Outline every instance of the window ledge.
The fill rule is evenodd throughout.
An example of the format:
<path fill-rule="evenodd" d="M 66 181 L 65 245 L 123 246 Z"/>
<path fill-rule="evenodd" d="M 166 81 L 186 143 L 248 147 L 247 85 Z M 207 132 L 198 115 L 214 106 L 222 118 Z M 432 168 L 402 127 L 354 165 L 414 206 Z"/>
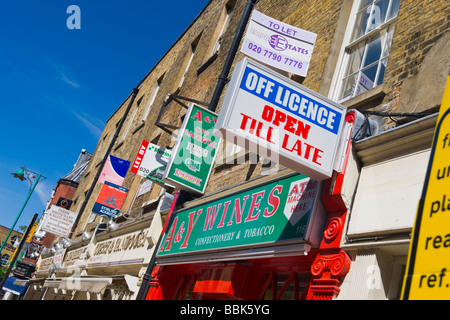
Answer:
<path fill-rule="evenodd" d="M 216 59 L 218 55 L 218 54 L 216 51 L 212 56 L 207 59 L 197 70 L 197 76 L 199 75 L 211 65 Z"/>
<path fill-rule="evenodd" d="M 356 108 L 373 101 L 373 100 L 385 98 L 384 97 L 386 94 L 383 89 L 383 85 L 378 85 L 378 86 L 372 89 L 352 98 L 341 103 L 344 106 L 348 108 Z"/>

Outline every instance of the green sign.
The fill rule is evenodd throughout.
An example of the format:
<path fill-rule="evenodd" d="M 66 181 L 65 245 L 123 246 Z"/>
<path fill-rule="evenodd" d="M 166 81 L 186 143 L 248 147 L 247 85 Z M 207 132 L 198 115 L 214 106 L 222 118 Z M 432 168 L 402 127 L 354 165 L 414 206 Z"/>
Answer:
<path fill-rule="evenodd" d="M 168 226 L 158 253 L 158 257 L 206 251 L 235 248 L 239 249 L 257 245 L 278 245 L 287 242 L 304 242 L 308 239 L 309 229 L 312 219 L 318 207 L 320 183 L 303 175 L 296 175 L 261 186 L 247 191 L 232 195 L 192 208 L 177 212 L 172 224 Z"/>
<path fill-rule="evenodd" d="M 216 157 L 218 147 L 221 139 L 213 134 L 214 128 L 217 118 L 216 114 L 199 106 L 192 104 L 189 108 L 187 112 L 170 159 L 163 179 L 172 185 L 187 191 L 203 195 Z"/>

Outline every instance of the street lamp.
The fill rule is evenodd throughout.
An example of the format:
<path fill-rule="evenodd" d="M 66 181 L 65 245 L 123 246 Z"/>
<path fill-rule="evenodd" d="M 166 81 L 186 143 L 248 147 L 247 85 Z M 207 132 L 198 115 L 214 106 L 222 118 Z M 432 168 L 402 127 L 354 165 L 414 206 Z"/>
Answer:
<path fill-rule="evenodd" d="M 1 252 L 6 244 L 9 237 L 13 230 L 23 211 L 33 192 L 37 184 L 41 181 L 45 180 L 47 178 L 39 174 L 25 168 L 26 167 L 22 167 L 15 173 L 11 173 L 14 177 L 20 179 L 21 181 L 28 180 L 30 184 L 30 187 L 28 195 L 21 209 L 14 222 L 12 227 L 10 229 L 8 234 L 2 244 L 0 251 L 0 255 L 1 257 Z"/>

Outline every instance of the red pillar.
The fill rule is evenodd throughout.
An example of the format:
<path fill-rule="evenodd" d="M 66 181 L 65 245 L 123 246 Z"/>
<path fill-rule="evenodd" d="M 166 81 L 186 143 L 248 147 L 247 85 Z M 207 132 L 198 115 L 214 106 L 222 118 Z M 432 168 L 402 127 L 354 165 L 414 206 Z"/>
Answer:
<path fill-rule="evenodd" d="M 342 194 L 343 185 L 351 150 L 351 143 L 349 140 L 345 153 L 345 157 L 342 172 L 335 173 L 333 177 L 325 181 L 322 196 L 323 203 L 328 213 L 326 225 L 317 256 L 311 267 L 311 273 L 313 277 L 311 281 L 307 297 L 308 300 L 330 300 L 339 294 L 342 281 L 350 270 L 351 260 L 347 254 L 341 250 L 340 245 L 344 230 L 344 226 L 348 210 L 347 205 Z M 346 123 L 350 125 L 353 130 L 355 120 L 355 115 L 350 111 L 345 118 Z"/>

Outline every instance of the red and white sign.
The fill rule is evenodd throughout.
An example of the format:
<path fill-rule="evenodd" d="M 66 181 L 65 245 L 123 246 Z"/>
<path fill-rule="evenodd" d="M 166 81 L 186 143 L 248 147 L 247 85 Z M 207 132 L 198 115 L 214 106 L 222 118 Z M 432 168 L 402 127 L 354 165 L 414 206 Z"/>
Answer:
<path fill-rule="evenodd" d="M 166 149 L 153 144 L 145 140 L 143 140 L 140 146 L 137 154 L 130 171 L 141 176 L 145 177 L 157 182 L 168 185 L 161 180 L 164 172 L 167 166 L 169 159 L 171 155 L 171 150 Z"/>
<path fill-rule="evenodd" d="M 346 108 L 311 90 L 248 58 L 244 58 L 235 68 L 216 124 L 214 133 L 229 141 L 246 149 L 312 178 L 316 180 L 323 180 L 332 176 L 342 131 Z"/>

